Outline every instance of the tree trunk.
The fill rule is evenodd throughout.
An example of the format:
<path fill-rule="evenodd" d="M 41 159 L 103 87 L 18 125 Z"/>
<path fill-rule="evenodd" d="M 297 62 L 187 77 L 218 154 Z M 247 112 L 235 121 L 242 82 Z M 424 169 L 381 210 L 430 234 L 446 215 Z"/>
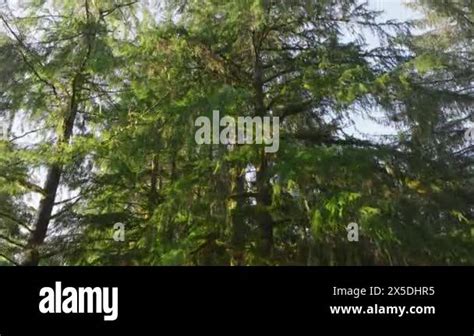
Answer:
<path fill-rule="evenodd" d="M 257 218 L 260 234 L 257 243 L 257 248 L 259 255 L 262 259 L 268 259 L 272 257 L 273 251 L 273 231 L 274 223 L 269 210 L 271 203 L 271 187 L 267 169 L 268 167 L 268 156 L 262 147 L 260 165 L 258 169 L 257 178 L 258 195 L 257 200 Z M 253 86 L 254 90 L 255 108 L 256 115 L 262 118 L 266 115 L 267 110 L 265 106 L 264 97 L 264 91 L 263 68 L 260 57 L 259 48 L 261 41 L 256 41 L 259 39 L 254 32 L 253 40 L 255 61 L 254 65 Z"/>
<path fill-rule="evenodd" d="M 244 176 L 240 167 L 236 167 L 231 170 L 231 188 L 230 193 L 235 196 L 229 198 L 228 203 L 229 214 L 231 233 L 232 258 L 231 265 L 238 266 L 245 265 L 245 244 L 247 237 L 246 231 L 244 201 L 245 196 L 243 196 L 244 191 Z"/>
<path fill-rule="evenodd" d="M 52 164 L 48 170 L 47 177 L 44 188 L 45 192 L 45 196 L 41 199 L 36 220 L 26 247 L 25 257 L 21 264 L 27 266 L 35 266 L 39 264 L 41 257 L 38 249 L 44 242 L 50 222 L 61 177 L 63 170 L 63 165 L 57 164 Z M 73 130 L 79 105 L 80 95 L 84 81 L 84 72 L 88 61 L 91 55 L 93 45 L 96 32 L 85 32 L 86 47 L 86 53 L 73 78 L 71 84 L 71 91 L 69 103 L 66 109 L 62 122 L 62 131 L 57 141 L 56 148 L 61 148 L 68 143 L 73 134 Z M 89 7 L 89 0 L 85 0 L 85 7 L 87 18 L 87 22 L 91 23 L 91 17 Z"/>
<path fill-rule="evenodd" d="M 45 196 L 41 199 L 35 224 L 26 248 L 27 252 L 25 259 L 22 264 L 26 266 L 34 266 L 38 265 L 41 257 L 38 249 L 44 242 L 54 206 L 58 188 L 63 170 L 63 165 L 53 164 L 48 170 L 44 188 Z M 63 120 L 63 131 L 58 141 L 57 147 L 59 148 L 63 145 L 68 144 L 73 132 L 74 122 L 77 114 L 78 106 L 77 99 L 82 83 L 82 75 L 78 74 L 73 81 L 73 88 L 70 102 L 68 112 Z"/>

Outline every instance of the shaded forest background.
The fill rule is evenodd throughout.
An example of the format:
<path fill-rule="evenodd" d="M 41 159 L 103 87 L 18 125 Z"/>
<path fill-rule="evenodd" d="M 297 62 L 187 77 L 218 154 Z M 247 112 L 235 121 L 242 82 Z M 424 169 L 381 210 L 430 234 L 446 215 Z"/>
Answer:
<path fill-rule="evenodd" d="M 0 264 L 38 265 L 395 265 L 474 264 L 473 143 L 464 134 L 472 122 L 474 3 L 470 1 L 413 1 L 408 4 L 424 14 L 420 20 L 383 21 L 380 14 L 359 0 L 279 1 L 250 0 L 228 1 L 206 0 L 140 1 L 92 0 L 35 1 L 5 2 L 0 7 L 0 115 L 8 126 L 8 137 L 0 141 Z M 280 150 L 269 154 L 259 145 L 195 145 L 195 119 L 215 110 L 230 116 L 280 116 Z M 391 135 L 361 138 L 343 131 L 363 118 L 397 130 Z M 359 224 L 359 242 L 347 241 L 347 224 Z M 114 223 L 124 223 L 125 241 L 114 241 Z M 375 48 L 366 43 L 368 38 L 380 41 Z"/>

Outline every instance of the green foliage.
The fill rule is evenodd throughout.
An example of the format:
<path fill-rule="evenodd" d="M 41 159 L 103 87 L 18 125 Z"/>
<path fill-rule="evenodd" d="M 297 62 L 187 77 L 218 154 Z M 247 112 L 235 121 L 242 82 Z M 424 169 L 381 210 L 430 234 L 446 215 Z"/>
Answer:
<path fill-rule="evenodd" d="M 472 7 L 454 1 L 446 8 L 425 0 L 418 3 L 425 12 L 425 20 L 413 23 L 380 22 L 378 14 L 356 0 L 335 1 L 168 1 L 156 20 L 152 4 L 84 0 L 80 1 L 31 2 L 25 18 L 16 18 L 10 13 L 0 13 L 6 32 L 0 38 L 0 115 L 25 122 L 25 133 L 32 129 L 33 139 L 0 141 L 0 260 L 11 263 L 39 262 L 46 265 L 382 265 L 472 264 L 474 255 L 472 193 L 472 149 L 463 138 L 463 131 L 472 111 Z M 214 109 L 228 116 L 280 116 L 280 150 L 270 155 L 255 145 L 195 145 L 195 118 L 210 115 Z M 345 134 L 343 129 L 378 110 L 381 114 L 377 121 L 400 131 L 389 138 L 363 140 Z M 360 226 L 360 242 L 348 242 L 346 227 L 351 222 Z M 381 46 L 368 51 L 364 35 L 369 31 L 380 38 Z M 125 241 L 114 241 L 114 223 L 125 224 Z M 40 213 L 46 214 L 47 235 L 40 240 L 38 236 Z M 33 193 L 53 210 L 49 213 L 26 198 Z M 432 28 L 416 35 L 412 29 L 414 24 Z M 245 178 L 252 171 L 256 174 L 253 180 Z"/>

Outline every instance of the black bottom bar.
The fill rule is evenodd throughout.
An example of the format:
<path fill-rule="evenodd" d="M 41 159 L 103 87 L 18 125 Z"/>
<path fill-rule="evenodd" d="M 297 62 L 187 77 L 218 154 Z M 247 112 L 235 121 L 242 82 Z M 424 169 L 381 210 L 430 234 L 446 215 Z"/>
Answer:
<path fill-rule="evenodd" d="M 472 335 L 474 330 L 473 288 L 474 268 L 440 267 L 381 267 L 251 268 L 147 268 L 143 267 L 127 268 L 72 268 L 5 268 L 0 268 L 0 336 L 31 334 L 31 330 L 40 335 L 60 334 L 64 335 L 79 334 L 118 335 L 186 333 L 199 334 L 241 332 L 245 335 L 259 331 L 267 333 L 286 330 L 291 335 L 326 335 L 343 331 L 353 335 L 385 335 L 391 332 L 405 332 L 408 336 L 415 328 L 424 334 Z M 79 288 L 95 288 L 118 287 L 118 317 L 113 321 L 104 321 L 105 313 L 62 313 L 66 299 L 74 295 L 64 289 L 72 286 L 77 295 L 76 302 L 68 301 L 65 309 L 79 310 Z M 40 289 L 50 287 L 55 296 L 53 305 L 62 307 L 60 313 L 40 313 L 39 304 L 46 296 L 40 297 Z M 47 302 L 43 300 L 44 308 L 52 309 Z M 87 311 L 87 300 L 83 308 Z"/>

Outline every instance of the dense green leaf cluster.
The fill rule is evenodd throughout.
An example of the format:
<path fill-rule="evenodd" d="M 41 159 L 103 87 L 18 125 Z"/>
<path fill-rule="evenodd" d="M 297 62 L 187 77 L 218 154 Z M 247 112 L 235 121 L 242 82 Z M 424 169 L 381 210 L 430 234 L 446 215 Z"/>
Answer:
<path fill-rule="evenodd" d="M 413 265 L 474 263 L 472 142 L 463 138 L 473 107 L 473 51 L 474 15 L 472 5 L 461 1 L 439 2 L 421 1 L 411 4 L 425 13 L 422 20 L 382 22 L 379 14 L 360 1 L 179 0 L 160 2 L 101 0 L 29 2 L 18 16 L 7 7 L 0 9 L 3 28 L 0 43 L 0 111 L 15 135 L 0 144 L 0 260 L 13 264 L 76 265 Z M 263 145 L 196 145 L 194 121 L 200 116 L 211 116 L 214 109 L 227 116 L 278 116 L 280 120 L 280 147 L 277 153 L 265 153 Z M 396 130 L 391 136 L 360 138 L 347 133 L 347 127 L 367 119 Z M 357 223 L 360 230 L 358 243 L 347 239 L 348 224 Z M 114 241 L 115 223 L 125 224 L 125 241 Z"/>

